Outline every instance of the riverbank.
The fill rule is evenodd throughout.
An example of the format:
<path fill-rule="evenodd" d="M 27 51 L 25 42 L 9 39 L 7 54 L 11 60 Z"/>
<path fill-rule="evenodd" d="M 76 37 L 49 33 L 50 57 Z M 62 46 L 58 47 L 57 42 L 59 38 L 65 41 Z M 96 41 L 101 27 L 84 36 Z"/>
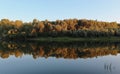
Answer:
<path fill-rule="evenodd" d="M 42 41 L 49 42 L 120 42 L 120 37 L 102 37 L 90 38 L 86 37 L 88 38 L 81 38 L 67 37 L 38 37 L 36 38 L 28 38 L 27 41 L 31 41 L 44 42 Z"/>

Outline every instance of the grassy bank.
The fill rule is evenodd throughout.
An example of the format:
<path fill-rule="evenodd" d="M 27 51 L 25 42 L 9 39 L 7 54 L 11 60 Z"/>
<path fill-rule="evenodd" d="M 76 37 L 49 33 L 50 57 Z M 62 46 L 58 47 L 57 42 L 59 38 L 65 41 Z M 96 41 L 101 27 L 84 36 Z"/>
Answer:
<path fill-rule="evenodd" d="M 53 37 L 55 38 L 51 37 L 40 37 L 36 38 L 29 38 L 26 40 L 31 41 L 36 41 L 40 42 L 44 41 L 49 42 L 84 42 L 82 41 L 91 42 L 120 42 L 120 37 L 106 37 L 92 38 L 80 38 L 66 37 Z"/>

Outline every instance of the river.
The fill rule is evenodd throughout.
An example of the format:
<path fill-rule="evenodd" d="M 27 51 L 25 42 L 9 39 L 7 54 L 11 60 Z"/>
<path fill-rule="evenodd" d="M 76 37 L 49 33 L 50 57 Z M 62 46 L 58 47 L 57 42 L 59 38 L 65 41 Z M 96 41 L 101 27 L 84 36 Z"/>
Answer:
<path fill-rule="evenodd" d="M 44 42 L 40 43 L 27 43 L 5 42 L 1 42 L 0 45 L 0 73 L 3 74 L 119 74 L 120 72 L 120 43 L 88 43 L 84 42 L 70 43 L 55 43 L 47 42 L 49 43 Z"/>

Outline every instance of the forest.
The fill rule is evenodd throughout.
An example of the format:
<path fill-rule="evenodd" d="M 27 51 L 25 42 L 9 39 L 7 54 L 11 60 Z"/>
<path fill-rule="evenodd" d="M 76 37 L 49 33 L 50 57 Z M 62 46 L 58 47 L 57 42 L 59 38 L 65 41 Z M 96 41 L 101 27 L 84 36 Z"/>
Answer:
<path fill-rule="evenodd" d="M 10 21 L 12 20 L 6 19 L 1 19 L 0 24 L 0 38 L 3 39 L 18 39 L 16 40 L 21 39 L 21 40 L 24 39 L 30 38 L 47 37 L 72 37 L 77 38 L 81 37 L 84 38 L 88 37 L 92 38 L 97 37 L 119 37 L 120 35 L 120 24 L 116 22 L 107 22 L 94 20 L 80 19 L 81 20 L 77 19 L 68 19 L 52 21 L 47 21 L 49 20 L 42 21 L 35 19 L 34 18 L 32 22 L 24 22 L 20 20 Z"/>

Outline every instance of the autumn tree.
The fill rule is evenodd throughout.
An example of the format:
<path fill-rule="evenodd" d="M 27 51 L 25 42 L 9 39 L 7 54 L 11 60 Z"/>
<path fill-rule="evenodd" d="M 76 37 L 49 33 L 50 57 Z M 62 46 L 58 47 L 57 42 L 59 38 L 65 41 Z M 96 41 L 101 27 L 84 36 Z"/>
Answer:
<path fill-rule="evenodd" d="M 16 20 L 14 24 L 15 24 L 15 27 L 19 29 L 19 28 L 23 26 L 23 22 L 19 20 Z"/>

